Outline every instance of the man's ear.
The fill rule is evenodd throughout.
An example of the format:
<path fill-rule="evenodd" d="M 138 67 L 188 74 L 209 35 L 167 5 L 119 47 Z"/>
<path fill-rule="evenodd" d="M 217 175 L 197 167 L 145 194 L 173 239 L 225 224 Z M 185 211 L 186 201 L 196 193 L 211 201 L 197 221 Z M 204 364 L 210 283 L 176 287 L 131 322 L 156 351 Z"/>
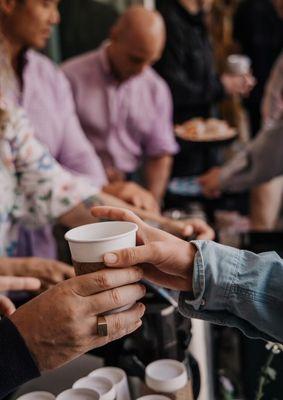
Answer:
<path fill-rule="evenodd" d="M 17 0 L 0 0 L 0 12 L 5 15 L 8 16 L 10 16 L 14 11 L 16 6 Z"/>

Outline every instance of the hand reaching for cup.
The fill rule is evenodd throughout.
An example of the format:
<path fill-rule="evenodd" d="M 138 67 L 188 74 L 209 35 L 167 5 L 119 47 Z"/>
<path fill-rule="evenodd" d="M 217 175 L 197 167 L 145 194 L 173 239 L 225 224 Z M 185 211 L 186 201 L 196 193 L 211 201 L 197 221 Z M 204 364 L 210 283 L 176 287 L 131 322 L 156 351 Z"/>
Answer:
<path fill-rule="evenodd" d="M 4 276 L 11 275 L 15 277 L 31 277 L 36 278 L 41 282 L 40 289 L 42 291 L 47 289 L 66 279 L 68 279 L 74 276 L 74 272 L 72 267 L 58 261 L 45 259 L 34 257 L 27 258 L 0 258 L 0 275 Z"/>
<path fill-rule="evenodd" d="M 194 258 L 197 250 L 195 246 L 170 234 L 152 227 L 148 225 L 133 213 L 125 209 L 109 207 L 94 207 L 92 211 L 93 216 L 99 218 L 105 218 L 110 220 L 127 221 L 138 224 L 137 241 L 138 246 L 133 248 L 112 252 L 104 256 L 104 261 L 107 266 L 113 268 L 118 268 L 131 266 L 140 264 L 144 272 L 144 278 L 154 283 L 167 288 L 182 291 L 188 291 L 192 290 L 192 282 Z"/>
<path fill-rule="evenodd" d="M 0 292 L 9 291 L 25 291 L 34 292 L 40 290 L 41 283 L 38 279 L 27 277 L 2 276 L 1 276 L 0 277 Z M 7 297 L 3 295 L 0 295 L 0 314 L 4 316 L 8 316 L 12 314 L 16 310 L 15 306 L 11 300 Z"/>

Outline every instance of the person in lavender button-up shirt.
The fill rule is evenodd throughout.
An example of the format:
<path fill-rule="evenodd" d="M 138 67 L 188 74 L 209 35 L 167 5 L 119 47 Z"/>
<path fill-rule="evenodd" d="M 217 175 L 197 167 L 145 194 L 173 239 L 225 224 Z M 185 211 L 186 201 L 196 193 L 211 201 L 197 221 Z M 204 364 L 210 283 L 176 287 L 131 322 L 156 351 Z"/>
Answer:
<path fill-rule="evenodd" d="M 58 0 L 51 0 L 46 4 L 40 0 L 16 0 L 12 2 L 0 2 L 0 16 L 3 21 L 1 28 L 9 46 L 8 50 L 12 57 L 11 61 L 18 79 L 18 86 L 13 94 L 16 104 L 24 108 L 35 129 L 35 135 L 42 143 L 46 145 L 54 158 L 62 165 L 74 173 L 78 173 L 90 177 L 98 188 L 102 188 L 110 194 L 136 205 L 134 199 L 138 196 L 139 206 L 146 209 L 157 210 L 157 205 L 152 195 L 141 188 L 130 183 L 122 183 L 118 186 L 109 185 L 104 168 L 94 148 L 87 139 L 82 129 L 76 112 L 71 89 L 68 81 L 60 69 L 56 66 L 46 57 L 30 48 L 42 49 L 50 36 L 52 27 L 59 22 Z M 56 254 L 56 248 L 50 226 L 33 232 L 22 229 L 18 256 L 33 256 L 55 258 Z"/>
<path fill-rule="evenodd" d="M 82 127 L 101 158 L 110 179 L 113 178 L 113 171 L 121 173 L 125 175 L 135 173 L 143 163 L 145 174 L 145 185 L 159 201 L 163 197 L 171 170 L 172 155 L 176 153 L 178 149 L 173 133 L 172 118 L 172 104 L 170 92 L 164 80 L 149 66 L 161 56 L 165 40 L 165 28 L 162 18 L 158 13 L 149 11 L 139 6 L 129 8 L 119 20 L 112 30 L 110 41 L 102 45 L 99 50 L 75 58 L 63 64 L 63 69 L 72 86 L 77 111 Z"/>

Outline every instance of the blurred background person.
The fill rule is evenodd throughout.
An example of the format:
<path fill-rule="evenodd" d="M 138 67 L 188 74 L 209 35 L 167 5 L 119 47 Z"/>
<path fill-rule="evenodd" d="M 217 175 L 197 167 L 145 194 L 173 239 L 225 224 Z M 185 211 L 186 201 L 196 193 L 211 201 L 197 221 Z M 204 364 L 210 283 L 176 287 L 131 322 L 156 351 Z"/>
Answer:
<path fill-rule="evenodd" d="M 91 178 L 97 188 L 103 188 L 111 194 L 142 208 L 153 211 L 158 211 L 158 205 L 151 194 L 134 183 L 121 182 L 114 185 L 108 185 L 106 174 L 101 162 L 94 149 L 87 140 L 77 117 L 71 91 L 67 80 L 64 75 L 48 58 L 32 49 L 40 50 L 45 47 L 55 25 L 59 23 L 58 0 L 52 0 L 47 3 L 37 0 L 2 0 L 0 4 L 1 29 L 5 37 L 6 43 L 11 61 L 17 80 L 17 84 L 14 88 L 13 93 L 14 102 L 24 108 L 35 129 L 35 135 L 49 150 L 59 163 L 72 172 L 86 175 Z M 35 256 L 47 258 L 56 258 L 56 247 L 50 226 L 31 232 L 21 228 L 21 244 L 18 252 L 18 256 Z"/>
<path fill-rule="evenodd" d="M 164 52 L 160 60 L 155 67 L 160 74 L 168 83 L 173 96 L 174 110 L 174 122 L 180 124 L 194 117 L 201 117 L 206 118 L 217 115 L 215 108 L 218 102 L 226 96 L 235 94 L 246 95 L 250 91 L 254 84 L 253 78 L 248 75 L 244 76 L 237 76 L 226 74 L 219 76 L 216 71 L 213 52 L 207 27 L 205 21 L 205 15 L 210 12 L 214 1 L 182 0 L 159 1 L 159 9 L 165 21 L 167 32 L 167 38 Z M 175 157 L 174 176 L 185 176 L 198 175 L 219 161 L 219 155 L 215 148 L 196 143 L 182 143 L 180 153 Z"/>
<path fill-rule="evenodd" d="M 109 41 L 98 50 L 75 58 L 65 63 L 63 69 L 72 86 L 77 111 L 82 127 L 99 155 L 108 174 L 109 181 L 114 181 L 132 176 L 142 167 L 144 185 L 153 195 L 161 205 L 171 171 L 172 157 L 176 152 L 178 148 L 173 135 L 172 108 L 170 92 L 165 82 L 149 67 L 158 60 L 162 53 L 165 41 L 165 28 L 161 16 L 156 12 L 149 11 L 142 7 L 136 6 L 128 9 L 112 29 Z"/>
<path fill-rule="evenodd" d="M 251 126 L 251 133 L 254 137 L 261 128 L 262 117 L 261 112 L 261 105 L 265 86 L 269 77 L 272 68 L 283 47 L 283 22 L 280 13 L 280 4 L 281 0 L 244 0 L 239 3 L 238 8 L 234 17 L 234 39 L 239 46 L 241 51 L 251 59 L 253 73 L 257 81 L 257 84 L 244 102 L 244 104 L 248 112 Z"/>
<path fill-rule="evenodd" d="M 254 63 L 259 86 L 255 88 L 246 102 L 247 108 L 250 114 L 252 130 L 262 125 L 262 130 L 266 136 L 275 129 L 279 131 L 282 124 L 283 58 L 282 53 L 271 70 L 271 68 L 276 56 L 283 44 L 282 28 L 283 4 L 282 0 L 275 1 L 245 1 L 240 4 L 236 18 L 236 29 L 238 23 L 238 33 L 244 43 L 243 47 Z M 268 164 L 268 160 L 262 162 L 267 169 L 266 174 L 263 170 L 260 178 L 259 167 L 253 178 L 248 168 L 244 171 L 239 181 L 233 179 L 242 168 L 237 155 L 233 161 L 229 162 L 220 169 L 213 169 L 201 178 L 205 192 L 212 194 L 214 187 L 217 191 L 221 186 L 224 191 L 226 183 L 233 192 L 233 183 L 235 191 L 251 189 L 250 208 L 251 228 L 258 231 L 269 231 L 276 228 L 281 207 L 283 188 L 283 180 L 280 176 L 268 182 L 265 176 L 272 168 Z M 281 142 L 276 142 L 272 145 L 266 137 L 266 154 L 262 157 L 269 157 L 274 154 L 275 148 Z M 259 17 L 252 19 L 253 30 L 249 30 L 250 18 L 252 14 Z M 249 175 L 251 180 L 242 184 Z M 266 46 L 266 51 L 262 52 L 262 46 Z M 258 182 L 266 182 L 258 186 Z M 265 33 L 270 30 L 269 36 Z M 250 149 L 254 146 L 252 141 Z M 259 158 L 256 163 L 261 163 Z M 231 170 L 227 165 L 232 165 Z M 264 36 L 265 40 L 259 40 Z M 237 159 L 239 164 L 235 165 Z M 276 36 L 276 40 L 271 39 Z M 281 175 L 277 173 L 273 176 Z"/>

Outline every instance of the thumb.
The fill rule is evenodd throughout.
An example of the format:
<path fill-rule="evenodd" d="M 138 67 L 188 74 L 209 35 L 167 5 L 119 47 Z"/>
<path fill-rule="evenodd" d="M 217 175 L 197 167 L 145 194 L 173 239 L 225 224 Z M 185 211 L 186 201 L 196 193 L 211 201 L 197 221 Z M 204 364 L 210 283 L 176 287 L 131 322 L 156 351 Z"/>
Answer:
<path fill-rule="evenodd" d="M 155 250 L 155 247 L 153 243 L 149 244 L 132 248 L 124 249 L 110 253 L 105 254 L 104 258 L 104 262 L 106 266 L 113 267 L 127 267 L 134 266 L 138 264 L 149 263 L 153 263 L 156 259 L 157 254 Z"/>

